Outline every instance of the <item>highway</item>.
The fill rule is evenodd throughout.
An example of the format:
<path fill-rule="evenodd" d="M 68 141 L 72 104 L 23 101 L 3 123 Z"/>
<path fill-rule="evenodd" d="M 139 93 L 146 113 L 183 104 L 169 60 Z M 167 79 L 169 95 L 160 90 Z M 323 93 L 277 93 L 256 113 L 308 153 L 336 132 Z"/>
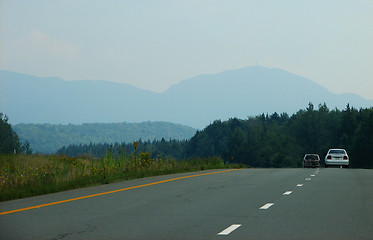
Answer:
<path fill-rule="evenodd" d="M 373 170 L 329 168 L 313 169 L 297 169 L 243 169 L 230 171 L 216 170 L 152 177 L 69 191 L 0 203 L 0 239 L 141 239 L 319 239 L 373 239 Z"/>

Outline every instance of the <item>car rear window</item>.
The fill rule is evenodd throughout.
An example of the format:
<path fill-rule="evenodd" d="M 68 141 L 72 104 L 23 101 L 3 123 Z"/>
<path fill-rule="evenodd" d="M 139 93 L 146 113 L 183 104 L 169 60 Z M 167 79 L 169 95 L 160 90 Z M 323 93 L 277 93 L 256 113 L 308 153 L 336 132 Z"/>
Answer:
<path fill-rule="evenodd" d="M 318 155 L 306 155 L 306 159 L 317 160 L 319 159 Z"/>
<path fill-rule="evenodd" d="M 343 150 L 330 150 L 329 153 L 332 154 L 345 154 L 345 151 Z"/>

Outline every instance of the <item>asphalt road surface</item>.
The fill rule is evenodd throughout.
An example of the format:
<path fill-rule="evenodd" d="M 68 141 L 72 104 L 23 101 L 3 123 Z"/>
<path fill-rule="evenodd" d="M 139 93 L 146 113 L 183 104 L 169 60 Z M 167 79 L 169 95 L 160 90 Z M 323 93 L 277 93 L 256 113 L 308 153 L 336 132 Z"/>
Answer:
<path fill-rule="evenodd" d="M 245 169 L 230 171 L 216 170 L 155 177 L 129 181 L 0 203 L 0 239 L 249 239 L 373 239 L 373 170 L 356 169 L 324 168 L 320 169 Z"/>

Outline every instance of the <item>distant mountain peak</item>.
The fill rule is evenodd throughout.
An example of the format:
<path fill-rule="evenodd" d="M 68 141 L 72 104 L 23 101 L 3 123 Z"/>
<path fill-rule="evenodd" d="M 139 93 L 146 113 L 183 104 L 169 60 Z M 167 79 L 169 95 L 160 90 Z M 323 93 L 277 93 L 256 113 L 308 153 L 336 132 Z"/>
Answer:
<path fill-rule="evenodd" d="M 164 121 L 182 124 L 198 128 L 202 128 L 215 120 L 224 120 L 234 117 L 245 118 L 263 113 L 284 112 L 290 114 L 307 107 L 310 101 L 315 105 L 326 103 L 330 109 L 337 108 L 344 109 L 347 103 L 356 108 L 373 106 L 373 100 L 367 100 L 355 94 L 334 94 L 318 84 L 308 79 L 278 68 L 268 68 L 260 66 L 253 66 L 243 68 L 227 70 L 219 73 L 199 75 L 182 81 L 172 86 L 162 93 L 157 93 L 147 90 L 143 90 L 130 85 L 103 81 L 64 81 L 58 78 L 43 78 L 6 71 L 0 71 L 1 77 L 0 81 L 2 90 L 1 94 L 0 111 L 8 115 L 10 123 L 43 123 L 72 124 L 103 122 L 127 122 Z"/>

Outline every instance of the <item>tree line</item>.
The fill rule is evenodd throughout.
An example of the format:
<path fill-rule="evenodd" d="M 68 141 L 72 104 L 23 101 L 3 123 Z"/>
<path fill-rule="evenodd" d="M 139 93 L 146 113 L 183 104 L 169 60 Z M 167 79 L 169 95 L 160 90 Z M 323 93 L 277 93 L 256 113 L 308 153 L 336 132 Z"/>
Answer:
<path fill-rule="evenodd" d="M 299 111 L 291 116 L 286 113 L 263 114 L 243 120 L 235 118 L 224 121 L 217 120 L 202 130 L 198 131 L 190 140 L 159 140 L 147 141 L 139 140 L 137 151 L 149 152 L 152 158 L 167 157 L 178 159 L 187 159 L 197 157 L 208 157 L 217 156 L 222 158 L 225 162 L 243 164 L 254 167 L 300 167 L 305 153 L 316 153 L 323 159 L 329 148 L 345 148 L 350 156 L 351 167 L 368 168 L 373 168 L 373 108 L 355 109 L 348 104 L 344 110 L 335 109 L 330 110 L 325 103 L 318 105 L 317 110 L 311 102 L 308 107 Z M 72 145 L 60 148 L 56 154 L 72 156 L 85 155 L 96 157 L 102 157 L 109 151 L 115 154 L 126 152 L 131 153 L 135 151 L 133 143 L 121 143 L 109 144 L 105 143 Z"/>

